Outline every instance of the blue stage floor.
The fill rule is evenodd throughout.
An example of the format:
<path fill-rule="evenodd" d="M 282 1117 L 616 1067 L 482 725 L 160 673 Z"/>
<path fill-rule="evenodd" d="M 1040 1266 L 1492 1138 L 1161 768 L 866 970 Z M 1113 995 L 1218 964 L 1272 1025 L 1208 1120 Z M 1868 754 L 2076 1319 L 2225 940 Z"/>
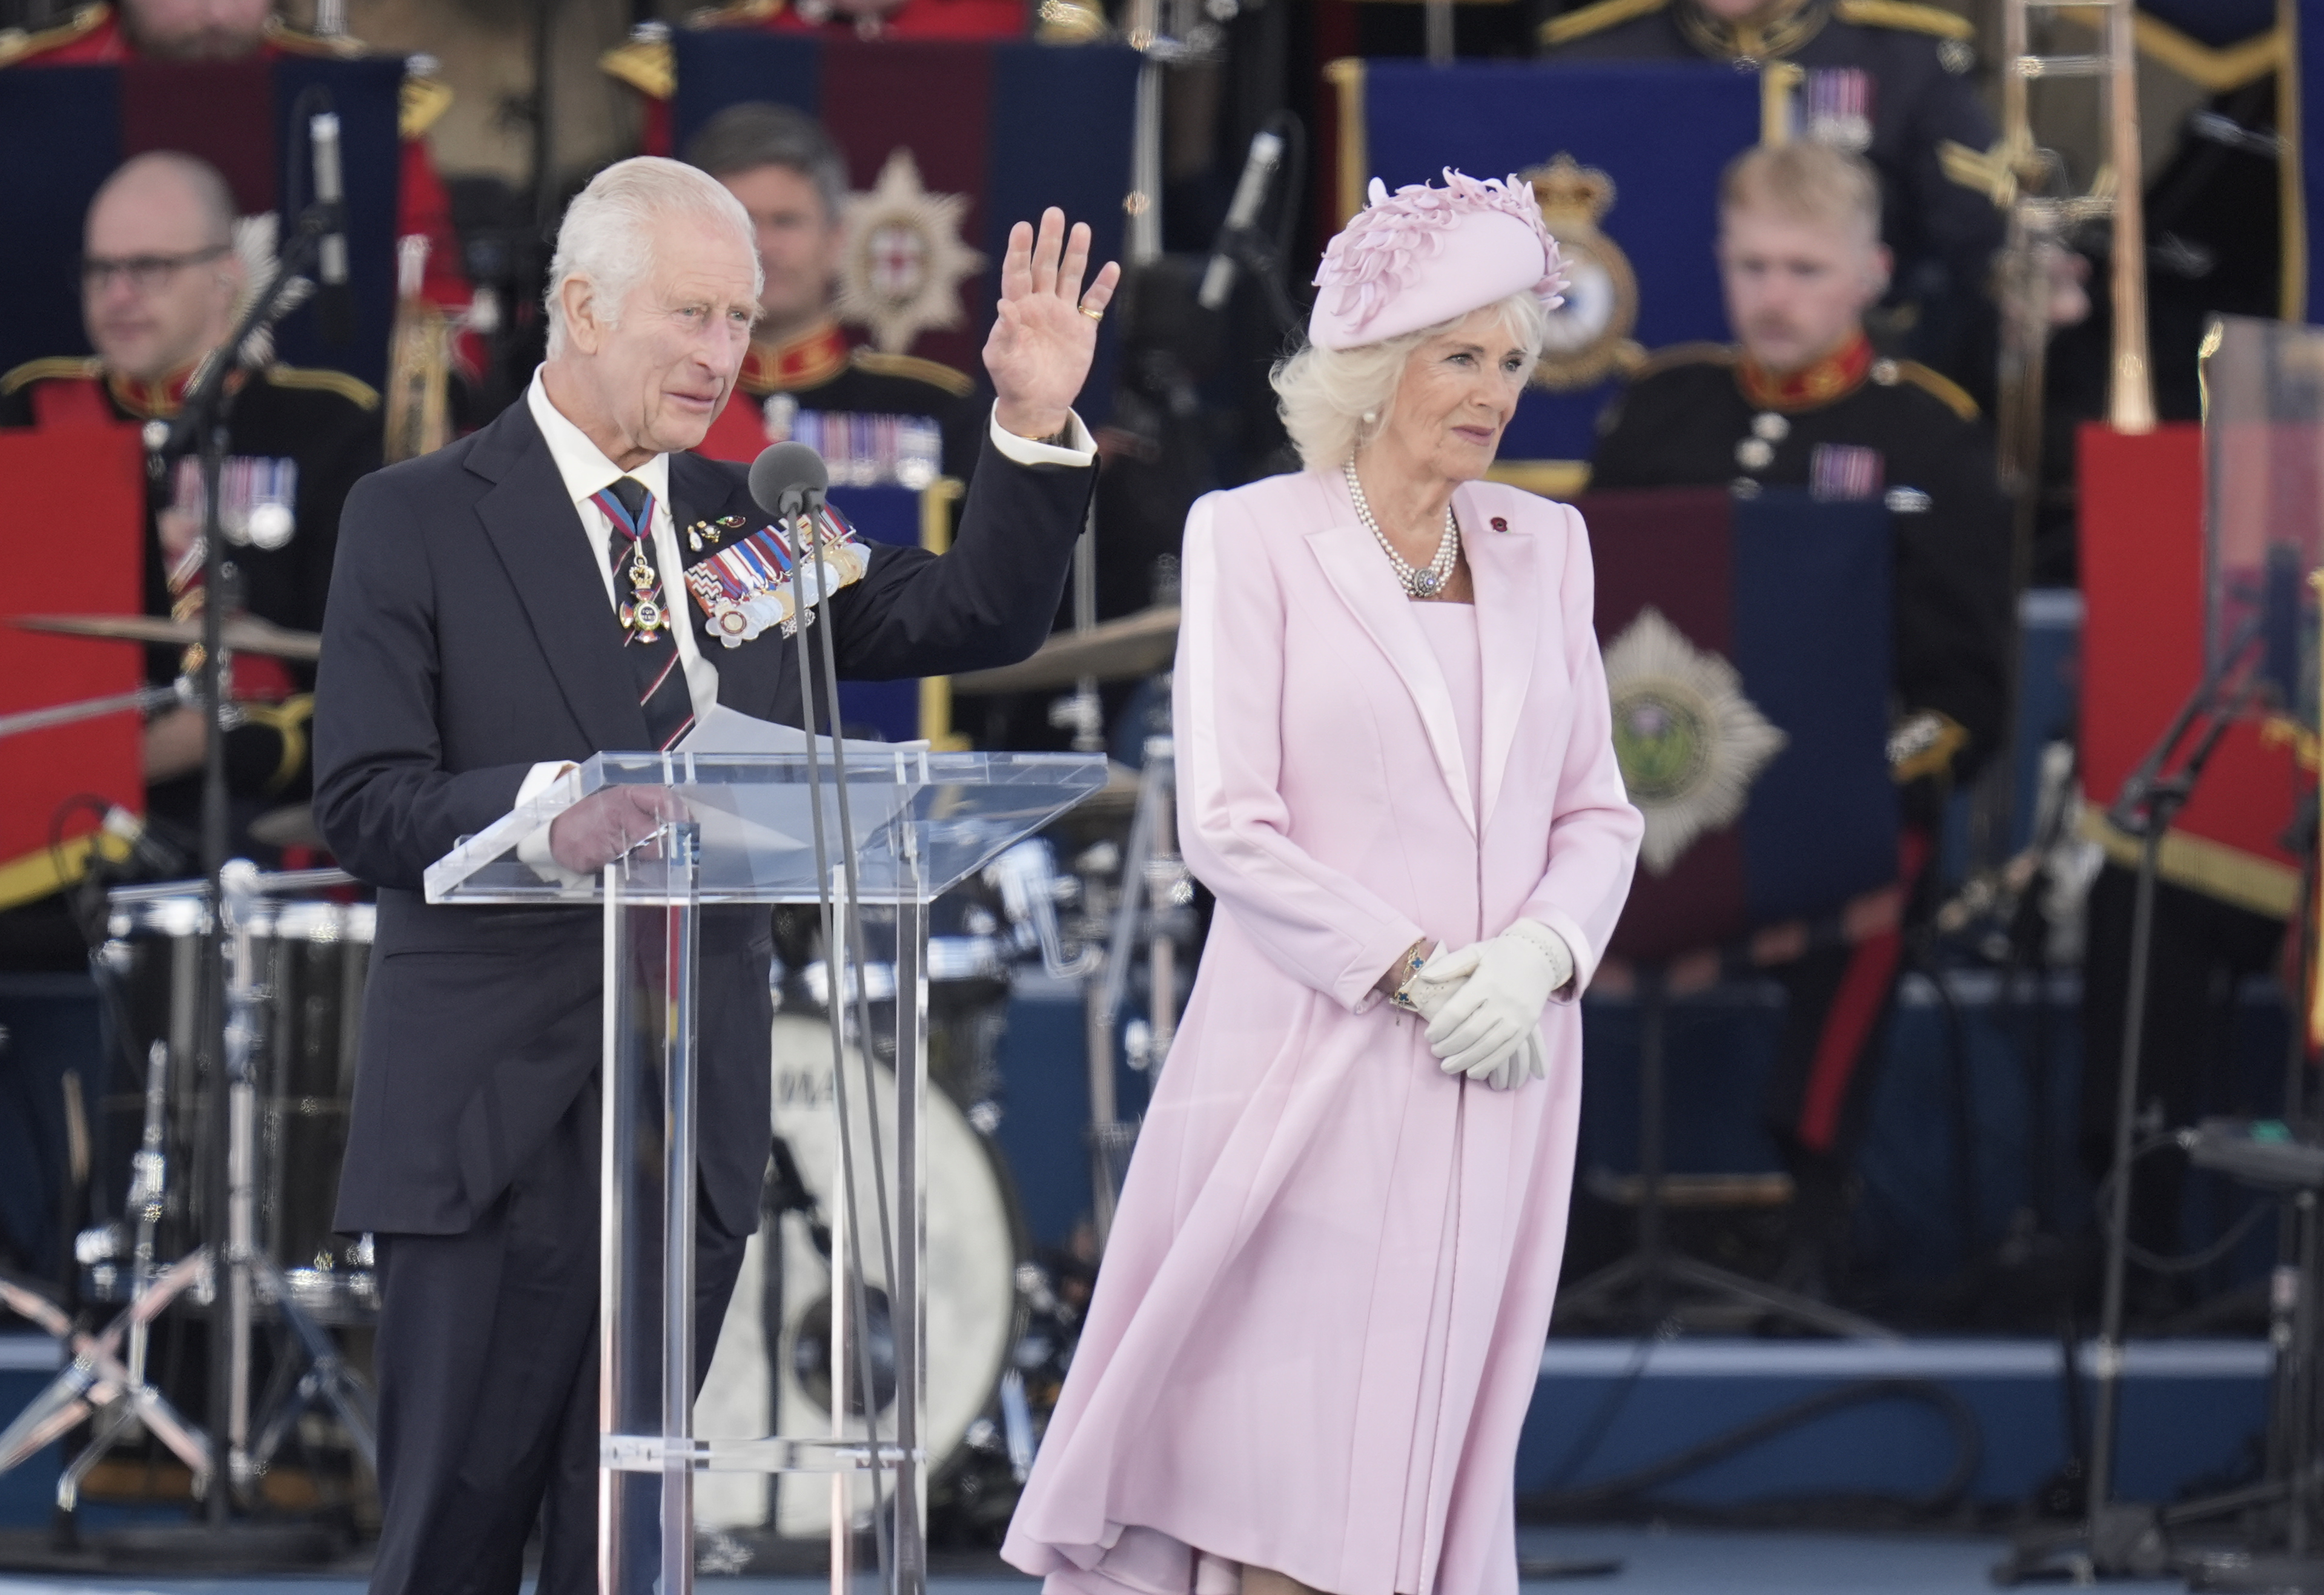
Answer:
<path fill-rule="evenodd" d="M 1619 1572 L 1593 1577 L 1526 1581 L 1527 1591 L 1605 1592 L 1609 1595 L 1985 1595 L 1992 1590 L 1987 1572 L 2006 1549 L 2000 1541 L 1985 1538 L 1704 1532 L 1606 1528 L 1521 1530 L 1520 1553 L 1527 1562 L 1619 1561 Z M 221 1580 L 0 1578 L 0 1595 L 220 1595 L 244 1590 L 259 1595 L 362 1595 L 359 1578 Z M 704 1578 L 697 1584 L 705 1595 L 813 1595 L 828 1588 L 825 1581 Z M 932 1579 L 931 1589 L 945 1595 L 1019 1595 L 1038 1586 L 1026 1579 L 954 1576 Z M 2175 1581 L 2108 1583 L 2120 1595 L 2184 1589 Z"/>

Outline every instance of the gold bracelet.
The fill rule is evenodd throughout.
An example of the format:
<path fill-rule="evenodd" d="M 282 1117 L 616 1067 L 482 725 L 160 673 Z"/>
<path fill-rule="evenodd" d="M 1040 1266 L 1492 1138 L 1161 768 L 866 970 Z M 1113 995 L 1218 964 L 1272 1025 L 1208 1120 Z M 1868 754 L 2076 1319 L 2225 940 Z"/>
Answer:
<path fill-rule="evenodd" d="M 1389 997 L 1390 1005 L 1406 1012 L 1417 1014 L 1420 1010 L 1409 993 L 1411 982 L 1428 961 L 1428 941 L 1425 937 L 1407 949 L 1406 955 L 1406 974 Z"/>

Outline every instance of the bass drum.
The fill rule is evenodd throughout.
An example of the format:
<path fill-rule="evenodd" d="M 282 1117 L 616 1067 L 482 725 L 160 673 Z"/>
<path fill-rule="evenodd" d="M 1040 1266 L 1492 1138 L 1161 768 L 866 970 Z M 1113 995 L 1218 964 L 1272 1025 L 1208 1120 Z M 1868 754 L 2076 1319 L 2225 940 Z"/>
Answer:
<path fill-rule="evenodd" d="M 752 1239 L 696 1408 L 696 1434 L 706 1438 L 830 1434 L 829 1336 L 831 1227 L 840 1180 L 829 1029 L 823 1018 L 785 1013 L 773 1020 L 773 1135 L 777 1150 L 767 1216 Z M 933 1479 L 955 1461 L 970 1427 L 992 1406 L 1009 1354 L 1022 1328 L 1015 1274 L 1026 1254 L 1018 1218 L 994 1150 L 950 1096 L 933 1085 L 927 1094 L 927 1450 Z M 786 1537 L 823 1536 L 830 1526 L 833 1493 L 828 1475 L 768 1476 L 714 1471 L 696 1476 L 696 1526 L 708 1530 L 769 1530 Z M 873 1350 L 881 1433 L 894 1434 L 893 1353 L 884 1330 L 885 1269 L 881 1267 L 859 1054 L 845 1054 L 855 1135 L 863 1264 L 874 1297 Z M 891 1068 L 878 1065 L 881 1123 L 894 1136 L 897 1084 Z M 851 1485 L 857 1520 L 872 1507 L 872 1480 L 857 1475 Z"/>

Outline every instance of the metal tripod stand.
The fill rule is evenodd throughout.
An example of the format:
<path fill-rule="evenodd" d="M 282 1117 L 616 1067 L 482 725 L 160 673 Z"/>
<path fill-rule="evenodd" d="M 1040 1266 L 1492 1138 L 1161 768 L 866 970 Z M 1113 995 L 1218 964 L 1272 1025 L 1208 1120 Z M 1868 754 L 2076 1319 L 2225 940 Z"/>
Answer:
<path fill-rule="evenodd" d="M 1556 1307 L 1558 1318 L 1587 1314 L 1632 1318 L 1650 1326 L 1660 1323 L 1683 1295 L 1692 1293 L 1730 1303 L 1820 1332 L 1849 1338 L 1895 1341 L 1895 1333 L 1859 1315 L 1684 1255 L 1672 1248 L 1665 1233 L 1666 1040 L 1668 999 L 1665 972 L 1660 965 L 1641 965 L 1637 974 L 1640 1194 L 1634 1250 L 1560 1294 Z"/>

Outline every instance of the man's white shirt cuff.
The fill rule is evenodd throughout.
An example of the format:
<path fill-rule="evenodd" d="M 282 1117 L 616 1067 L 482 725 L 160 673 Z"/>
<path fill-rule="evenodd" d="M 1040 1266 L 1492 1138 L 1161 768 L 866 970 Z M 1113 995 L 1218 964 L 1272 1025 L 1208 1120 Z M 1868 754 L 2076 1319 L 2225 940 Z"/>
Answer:
<path fill-rule="evenodd" d="M 1004 429 L 998 421 L 996 402 L 989 428 L 994 446 L 1005 456 L 1021 466 L 1048 465 L 1086 469 L 1096 456 L 1096 443 L 1076 411 L 1069 411 L 1068 444 L 1062 447 L 1020 437 Z"/>
<path fill-rule="evenodd" d="M 575 884 L 586 879 L 558 866 L 551 853 L 550 826 L 544 825 L 521 841 L 516 851 L 519 861 L 547 879 L 565 884 Z M 533 765 L 521 783 L 512 807 L 521 807 L 540 795 L 551 783 L 576 767 L 570 761 L 537 763 Z"/>

